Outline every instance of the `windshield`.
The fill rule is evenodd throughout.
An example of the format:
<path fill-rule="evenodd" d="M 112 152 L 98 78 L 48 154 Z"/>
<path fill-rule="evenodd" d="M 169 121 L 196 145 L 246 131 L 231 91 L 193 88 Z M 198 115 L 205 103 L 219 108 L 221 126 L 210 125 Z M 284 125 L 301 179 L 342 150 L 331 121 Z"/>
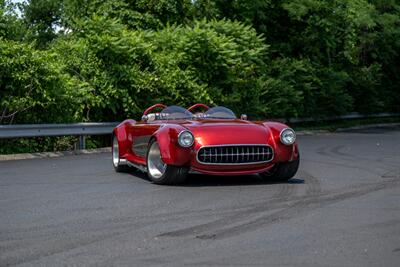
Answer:
<path fill-rule="evenodd" d="M 178 106 L 169 106 L 165 108 L 160 112 L 160 119 L 164 120 L 173 119 L 191 119 L 193 118 L 193 114 L 186 109 Z"/>
<path fill-rule="evenodd" d="M 217 107 L 210 108 L 209 110 L 204 113 L 204 117 L 207 118 L 226 119 L 236 119 L 236 116 L 233 111 L 227 108 L 221 106 L 217 106 Z"/>

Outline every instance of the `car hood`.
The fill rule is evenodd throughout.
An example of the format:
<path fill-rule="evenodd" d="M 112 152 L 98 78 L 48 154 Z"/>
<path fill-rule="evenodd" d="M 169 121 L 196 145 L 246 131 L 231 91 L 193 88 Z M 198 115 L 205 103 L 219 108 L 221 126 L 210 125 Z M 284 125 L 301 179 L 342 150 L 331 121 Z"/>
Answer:
<path fill-rule="evenodd" d="M 197 120 L 195 121 L 187 121 L 181 124 L 183 126 L 192 132 L 195 138 L 196 142 L 199 146 L 232 144 L 266 144 L 272 141 L 271 135 L 269 129 L 260 124 L 254 123 L 249 121 L 237 120 Z"/>

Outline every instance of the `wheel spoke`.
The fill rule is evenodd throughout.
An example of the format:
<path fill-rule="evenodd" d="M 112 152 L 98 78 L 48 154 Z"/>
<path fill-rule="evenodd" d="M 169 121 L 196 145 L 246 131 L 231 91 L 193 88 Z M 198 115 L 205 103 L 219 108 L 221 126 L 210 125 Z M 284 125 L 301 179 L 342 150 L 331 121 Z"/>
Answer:
<path fill-rule="evenodd" d="M 148 171 L 152 177 L 157 178 L 155 179 L 162 177 L 166 170 L 166 164 L 162 161 L 161 156 L 160 150 L 157 142 L 155 142 L 151 144 L 150 149 L 148 155 Z"/>

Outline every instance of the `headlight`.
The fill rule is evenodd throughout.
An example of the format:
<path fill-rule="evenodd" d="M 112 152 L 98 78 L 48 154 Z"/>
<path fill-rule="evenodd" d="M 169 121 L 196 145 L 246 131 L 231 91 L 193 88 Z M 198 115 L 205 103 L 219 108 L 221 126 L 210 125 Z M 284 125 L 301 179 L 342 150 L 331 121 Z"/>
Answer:
<path fill-rule="evenodd" d="M 192 146 L 194 142 L 194 138 L 193 134 L 189 131 L 187 130 L 183 130 L 185 131 L 180 132 L 178 136 L 178 142 L 180 146 L 184 147 L 188 147 Z"/>
<path fill-rule="evenodd" d="M 280 135 L 280 139 L 283 144 L 288 145 L 292 145 L 296 140 L 296 136 L 295 131 L 289 128 L 285 128 L 285 129 L 281 131 Z"/>

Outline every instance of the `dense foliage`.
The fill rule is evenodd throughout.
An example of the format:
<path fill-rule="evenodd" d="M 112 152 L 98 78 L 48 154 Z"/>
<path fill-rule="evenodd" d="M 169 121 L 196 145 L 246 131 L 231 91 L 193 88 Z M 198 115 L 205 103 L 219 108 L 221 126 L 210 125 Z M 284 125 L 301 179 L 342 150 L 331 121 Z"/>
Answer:
<path fill-rule="evenodd" d="M 129 117 L 138 118 L 145 107 L 158 102 L 187 106 L 195 102 L 232 107 L 238 114 L 247 113 L 254 117 L 316 117 L 356 111 L 365 113 L 400 112 L 400 3 L 395 0 L 236 0 L 232 1 L 214 0 L 162 0 L 158 1 L 136 0 L 63 0 L 32 0 L 17 4 L 10 1 L 0 0 L 0 124 L 17 123 L 41 123 L 83 121 L 116 121 Z"/>

